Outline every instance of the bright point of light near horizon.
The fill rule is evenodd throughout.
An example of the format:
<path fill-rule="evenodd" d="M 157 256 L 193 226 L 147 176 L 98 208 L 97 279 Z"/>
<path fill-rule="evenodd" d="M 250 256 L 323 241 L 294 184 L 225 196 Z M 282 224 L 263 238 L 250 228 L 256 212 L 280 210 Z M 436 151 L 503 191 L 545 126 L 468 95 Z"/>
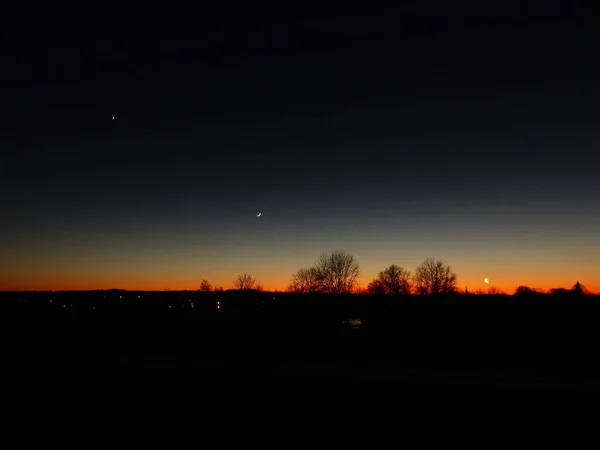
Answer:
<path fill-rule="evenodd" d="M 484 282 L 487 284 L 489 284 L 489 279 L 488 278 L 484 278 Z"/>

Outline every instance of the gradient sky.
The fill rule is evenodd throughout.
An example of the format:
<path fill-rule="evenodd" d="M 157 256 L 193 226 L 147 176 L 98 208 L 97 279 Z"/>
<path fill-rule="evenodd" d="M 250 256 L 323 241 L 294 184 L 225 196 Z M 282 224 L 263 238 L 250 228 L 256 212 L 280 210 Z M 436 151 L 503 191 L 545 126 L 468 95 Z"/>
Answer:
<path fill-rule="evenodd" d="M 25 33 L 4 54 L 9 67 L 1 74 L 0 197 L 0 289 L 197 289 L 203 278 L 228 289 L 239 272 L 250 272 L 268 289 L 284 289 L 295 270 L 311 265 L 321 252 L 343 249 L 353 254 L 362 265 L 364 286 L 392 262 L 412 270 L 427 257 L 442 259 L 457 271 L 460 287 L 485 288 L 484 278 L 511 294 L 519 284 L 543 289 L 572 286 L 578 280 L 594 292 L 600 292 L 600 85 L 594 24 L 563 5 L 560 9 L 510 11 L 482 7 L 467 11 L 411 7 L 372 14 L 343 10 L 287 14 L 248 9 L 230 17 L 225 11 L 212 11 L 196 26 L 194 39 L 167 39 L 137 28 L 106 41 L 84 35 L 41 38 L 43 28 Z"/>

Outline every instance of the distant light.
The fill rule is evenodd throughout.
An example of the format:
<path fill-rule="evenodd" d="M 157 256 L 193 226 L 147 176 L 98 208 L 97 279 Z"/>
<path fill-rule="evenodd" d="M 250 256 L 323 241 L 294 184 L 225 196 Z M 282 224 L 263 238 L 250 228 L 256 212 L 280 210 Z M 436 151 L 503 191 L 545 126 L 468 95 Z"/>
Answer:
<path fill-rule="evenodd" d="M 115 116 L 112 116 L 111 119 L 114 120 L 115 120 Z"/>
<path fill-rule="evenodd" d="M 485 284 L 489 284 L 489 279 L 488 278 L 484 278 L 484 282 Z"/>
<path fill-rule="evenodd" d="M 356 327 L 360 327 L 358 326 L 362 325 L 362 321 L 359 317 L 358 319 L 349 319 L 348 322 L 351 326 Z"/>

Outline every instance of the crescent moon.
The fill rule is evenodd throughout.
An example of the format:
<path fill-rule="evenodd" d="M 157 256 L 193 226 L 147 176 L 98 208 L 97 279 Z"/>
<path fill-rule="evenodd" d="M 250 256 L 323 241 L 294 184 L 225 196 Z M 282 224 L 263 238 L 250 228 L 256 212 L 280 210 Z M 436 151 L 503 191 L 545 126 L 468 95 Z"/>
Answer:
<path fill-rule="evenodd" d="M 259 211 L 256 215 L 258 216 L 256 217 L 261 217 L 262 213 L 260 212 Z"/>

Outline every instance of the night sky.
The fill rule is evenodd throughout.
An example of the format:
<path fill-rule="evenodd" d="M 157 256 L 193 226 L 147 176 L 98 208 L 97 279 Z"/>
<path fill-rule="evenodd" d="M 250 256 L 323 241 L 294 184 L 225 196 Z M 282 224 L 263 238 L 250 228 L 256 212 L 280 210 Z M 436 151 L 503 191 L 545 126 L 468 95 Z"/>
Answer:
<path fill-rule="evenodd" d="M 76 34 L 52 22 L 4 29 L 0 148 L 0 289 L 197 289 L 203 278 L 228 289 L 239 272 L 250 272 L 268 289 L 284 289 L 297 269 L 311 265 L 321 253 L 343 248 L 361 262 L 363 286 L 393 262 L 413 271 L 427 256 L 445 260 L 458 273 L 459 287 L 486 288 L 483 279 L 511 294 L 519 284 L 537 288 L 570 287 L 578 280 L 594 292 L 600 292 L 600 72 L 597 31 L 587 15 L 566 5 L 514 10 L 485 7 L 460 11 L 421 1 L 420 5 L 376 12 L 343 10 L 291 11 L 256 9 L 209 11 L 193 25 L 125 20 L 101 32 L 81 24 Z"/>

